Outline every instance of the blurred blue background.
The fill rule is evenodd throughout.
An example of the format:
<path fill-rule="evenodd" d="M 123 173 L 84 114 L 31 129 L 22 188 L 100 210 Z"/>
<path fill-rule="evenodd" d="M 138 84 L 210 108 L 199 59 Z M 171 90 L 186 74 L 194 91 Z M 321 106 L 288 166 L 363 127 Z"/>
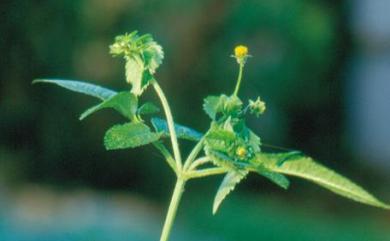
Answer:
<path fill-rule="evenodd" d="M 208 127 L 208 119 L 201 109 L 202 99 L 207 95 L 233 92 L 237 71 L 236 64 L 230 55 L 235 44 L 248 44 L 251 56 L 246 68 L 240 95 L 245 99 L 260 96 L 267 102 L 267 111 L 261 120 L 250 119 L 249 123 L 265 143 L 300 150 L 357 182 L 385 201 L 390 201 L 390 110 L 390 2 L 386 0 L 327 1 L 323 0 L 257 0 L 235 1 L 222 0 L 196 1 L 81 0 L 77 1 L 55 0 L 30 1 L 22 0 L 4 1 L 0 5 L 0 241 L 44 241 L 48 240 L 91 241 L 123 240 L 142 241 L 157 240 L 174 183 L 174 177 L 160 156 L 151 147 L 106 152 L 101 141 L 104 133 L 111 125 L 123 121 L 115 112 L 104 111 L 79 123 L 78 114 L 96 102 L 92 99 L 51 86 L 32 86 L 31 81 L 39 76 L 86 80 L 118 90 L 129 88 L 124 81 L 123 62 L 108 55 L 108 47 L 116 35 L 135 30 L 152 35 L 164 48 L 166 59 L 156 75 L 168 96 L 176 121 L 203 131 Z M 386 241 L 390 240 L 390 213 L 348 201 L 306 182 L 294 179 L 290 190 L 284 191 L 254 175 L 244 181 L 225 202 L 216 216 L 211 215 L 211 204 L 221 176 L 188 183 L 171 240 L 233 241 L 238 240 L 313 241 Z M 147 92 L 144 98 L 156 100 L 152 93 Z M 181 143 L 186 150 L 191 143 Z"/>

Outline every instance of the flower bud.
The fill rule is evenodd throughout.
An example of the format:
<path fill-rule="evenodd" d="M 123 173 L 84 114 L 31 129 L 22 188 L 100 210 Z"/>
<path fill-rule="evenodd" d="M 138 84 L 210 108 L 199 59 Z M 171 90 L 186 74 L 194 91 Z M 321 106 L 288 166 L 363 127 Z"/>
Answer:
<path fill-rule="evenodd" d="M 234 53 L 233 57 L 236 58 L 237 62 L 240 64 L 245 64 L 247 58 L 249 57 L 248 52 L 248 47 L 247 47 L 243 45 L 239 45 L 234 48 Z"/>
<path fill-rule="evenodd" d="M 247 152 L 246 148 L 241 146 L 242 147 L 238 147 L 236 150 L 236 155 L 241 159 L 245 158 L 247 154 Z"/>
<path fill-rule="evenodd" d="M 249 100 L 249 106 L 250 112 L 251 114 L 255 114 L 257 117 L 265 112 L 266 108 L 265 102 L 263 102 L 259 97 L 255 100 L 257 101 Z"/>

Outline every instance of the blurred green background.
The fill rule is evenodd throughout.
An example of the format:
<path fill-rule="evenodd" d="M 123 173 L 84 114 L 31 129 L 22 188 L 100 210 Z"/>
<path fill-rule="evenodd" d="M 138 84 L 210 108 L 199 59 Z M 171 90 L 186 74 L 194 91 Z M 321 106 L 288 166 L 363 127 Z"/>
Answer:
<path fill-rule="evenodd" d="M 174 177 L 167 165 L 154 149 L 147 147 L 134 150 L 105 151 L 101 140 L 106 129 L 124 119 L 112 111 L 107 110 L 79 122 L 78 115 L 85 109 L 96 103 L 94 99 L 66 91 L 57 87 L 30 85 L 34 78 L 44 77 L 85 80 L 117 90 L 130 88 L 124 81 L 123 62 L 110 56 L 107 49 L 116 35 L 137 30 L 141 33 L 151 33 L 164 48 L 165 59 L 157 74 L 158 80 L 166 92 L 177 122 L 202 130 L 206 129 L 209 121 L 200 106 L 207 95 L 232 92 L 237 74 L 236 62 L 230 56 L 235 44 L 247 44 L 253 57 L 248 61 L 240 94 L 244 99 L 260 96 L 267 102 L 267 112 L 261 120 L 250 119 L 249 123 L 265 143 L 301 150 L 356 181 L 384 200 L 390 201 L 388 168 L 379 162 L 372 162 L 359 155 L 348 133 L 350 110 L 347 96 L 351 89 L 348 73 L 358 53 L 364 48 L 354 32 L 351 21 L 354 4 L 348 1 L 302 0 L 190 1 L 84 0 L 75 1 L 57 0 L 28 1 L 14 0 L 0 3 L 0 240 L 14 241 L 73 240 L 131 240 L 140 241 L 157 240 L 174 181 Z M 309 183 L 294 179 L 291 188 L 286 193 L 254 174 L 242 183 L 226 201 L 216 216 L 211 215 L 212 198 L 222 178 L 194 181 L 189 184 L 174 228 L 172 240 L 227 240 L 298 240 L 383 241 L 390 240 L 390 213 L 344 200 Z M 155 100 L 153 93 L 148 91 L 143 98 Z M 191 143 L 183 142 L 183 148 L 188 149 Z"/>

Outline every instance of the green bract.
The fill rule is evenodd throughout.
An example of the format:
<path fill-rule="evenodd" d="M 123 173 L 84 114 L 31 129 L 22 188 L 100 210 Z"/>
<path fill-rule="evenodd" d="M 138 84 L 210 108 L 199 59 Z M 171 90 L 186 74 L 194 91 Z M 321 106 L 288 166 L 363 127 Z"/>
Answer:
<path fill-rule="evenodd" d="M 259 117 L 265 110 L 265 104 L 259 97 L 254 101 L 250 99 L 248 105 L 244 106 L 243 102 L 238 96 L 245 62 L 248 56 L 248 47 L 239 45 L 235 50 L 235 58 L 238 59 L 239 71 L 236 87 L 232 95 L 210 96 L 204 99 L 203 109 L 211 120 L 210 127 L 204 134 L 182 125 L 175 124 L 166 96 L 156 80 L 154 75 L 164 56 L 161 46 L 157 44 L 149 34 L 139 36 L 135 30 L 133 33 L 118 36 L 110 47 L 110 53 L 114 56 L 123 56 L 126 62 L 125 67 L 126 81 L 131 84 L 131 91 L 127 90 L 118 92 L 92 84 L 78 81 L 53 79 L 38 79 L 32 83 L 48 83 L 55 84 L 70 90 L 96 97 L 101 101 L 81 114 L 80 120 L 100 110 L 108 108 L 114 109 L 124 117 L 123 123 L 118 124 L 108 129 L 104 137 L 104 144 L 107 150 L 126 149 L 151 144 L 162 154 L 168 164 L 177 176 L 177 180 L 161 236 L 161 241 L 167 241 L 170 233 L 186 182 L 191 179 L 215 175 L 226 174 L 216 193 L 212 211 L 216 213 L 222 202 L 227 196 L 245 177 L 251 173 L 259 174 L 284 189 L 288 188 L 290 183 L 286 176 L 293 176 L 305 179 L 321 186 L 335 193 L 358 202 L 382 208 L 389 209 L 389 205 L 380 201 L 361 187 L 297 151 L 281 153 L 267 153 L 262 150 L 260 138 L 246 125 L 246 116 L 248 112 Z M 150 83 L 160 100 L 165 119 L 155 115 L 159 113 L 160 108 L 153 103 L 147 102 L 140 105 L 139 97 Z M 184 160 L 179 145 L 180 139 L 196 142 L 195 146 Z M 165 145 L 169 140 L 171 149 Z"/>
<path fill-rule="evenodd" d="M 125 68 L 126 77 L 126 81 L 132 85 L 132 89 L 131 92 L 137 96 L 140 96 L 154 78 L 155 72 L 162 62 L 164 55 L 162 47 L 155 42 L 150 34 L 146 34 L 138 37 L 137 31 L 133 31 L 132 33 L 119 36 L 115 38 L 115 43 L 110 46 L 110 53 L 114 56 L 123 56 L 126 62 Z"/>

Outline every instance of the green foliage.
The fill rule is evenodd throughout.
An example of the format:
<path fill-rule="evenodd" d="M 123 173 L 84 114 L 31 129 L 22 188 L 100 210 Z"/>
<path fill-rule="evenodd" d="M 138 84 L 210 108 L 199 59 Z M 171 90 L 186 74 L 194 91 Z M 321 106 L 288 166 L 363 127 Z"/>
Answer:
<path fill-rule="evenodd" d="M 71 80 L 49 79 L 37 79 L 33 81 L 33 84 L 38 83 L 48 83 L 55 84 L 62 87 L 70 90 L 73 91 L 96 97 L 102 100 L 106 100 L 106 99 L 110 98 L 116 94 L 116 92 L 100 86 L 84 82 Z"/>
<path fill-rule="evenodd" d="M 204 101 L 203 108 L 212 120 L 216 120 L 218 114 L 222 114 L 222 118 L 226 118 L 230 116 L 232 117 L 236 117 L 241 113 L 242 109 L 242 101 L 236 96 L 231 96 L 229 97 L 225 95 L 220 95 L 222 96 L 208 96 Z"/>
<path fill-rule="evenodd" d="M 88 109 L 83 113 L 81 115 L 79 119 L 82 120 L 88 116 L 102 109 L 109 108 L 113 108 L 123 115 L 125 117 L 132 120 L 134 119 L 137 113 L 137 109 L 138 103 L 137 97 L 129 92 L 121 92 L 105 100 L 99 104 Z"/>
<path fill-rule="evenodd" d="M 285 154 L 272 154 L 262 153 L 257 156 L 264 164 L 266 167 L 275 172 L 298 177 L 311 181 L 330 190 L 335 193 L 355 201 L 382 208 L 390 209 L 390 206 L 380 201 L 361 187 L 352 182 L 348 179 L 327 168 L 322 165 L 315 162 L 310 157 L 302 157 L 302 156 L 293 158 L 289 161 L 280 166 L 277 162 L 282 158 L 284 158 Z"/>
<path fill-rule="evenodd" d="M 227 173 L 218 189 L 214 199 L 213 208 L 213 214 L 216 214 L 217 211 L 222 202 L 230 192 L 232 192 L 237 184 L 247 176 L 248 172 L 246 171 L 231 171 Z"/>
<path fill-rule="evenodd" d="M 73 81 L 42 79 L 33 82 L 52 83 L 71 90 L 99 98 L 103 101 L 84 112 L 79 119 L 83 119 L 99 110 L 112 107 L 132 122 L 113 126 L 106 133 L 104 137 L 104 144 L 107 150 L 131 148 L 152 144 L 164 157 L 177 176 L 177 181 L 161 237 L 161 241 L 168 241 L 169 234 L 186 181 L 192 178 L 221 174 L 226 174 L 215 196 L 213 207 L 213 214 L 217 211 L 222 202 L 241 180 L 247 176 L 250 172 L 254 172 L 268 179 L 284 189 L 289 188 L 289 181 L 285 175 L 295 176 L 303 178 L 313 182 L 347 198 L 373 206 L 389 209 L 390 206 L 380 201 L 362 188 L 349 180 L 296 151 L 292 152 L 275 154 L 262 152 L 260 139 L 246 124 L 246 115 L 248 111 L 258 117 L 265 111 L 265 104 L 259 97 L 254 101 L 250 99 L 248 105 L 244 106 L 242 100 L 237 96 L 241 82 L 244 64 L 249 56 L 247 46 L 240 46 L 235 49 L 235 57 L 238 61 L 239 67 L 239 73 L 236 86 L 233 95 L 210 96 L 204 99 L 203 109 L 211 119 L 210 128 L 204 135 L 188 127 L 174 123 L 171 111 L 164 93 L 159 86 L 154 76 L 156 70 L 162 62 L 164 55 L 161 47 L 147 34 L 139 37 L 136 31 L 129 34 L 118 36 L 110 47 L 111 54 L 115 56 L 123 56 L 126 62 L 125 69 L 127 82 L 132 85 L 131 90 L 118 93 L 102 87 L 78 81 Z M 164 110 L 166 120 L 152 116 L 160 109 L 149 102 L 138 107 L 138 98 L 151 82 Z M 197 142 L 183 164 L 178 142 L 179 138 Z M 151 122 L 155 130 L 154 133 L 141 117 L 143 115 L 152 115 Z M 162 137 L 169 137 L 174 156 L 163 143 Z M 208 167 L 202 169 L 198 167 L 208 163 Z M 205 156 L 198 157 L 203 151 Z"/>
<path fill-rule="evenodd" d="M 179 124 L 175 124 L 175 129 L 177 136 L 179 139 L 183 139 L 191 141 L 199 141 L 203 135 L 203 134 L 193 129 Z M 166 121 L 162 119 L 156 117 L 151 119 L 152 124 L 155 129 L 158 133 L 162 134 L 163 137 L 167 137 L 170 136 L 168 125 Z"/>
<path fill-rule="evenodd" d="M 147 81 L 142 81 L 144 80 L 143 76 L 144 72 L 144 66 L 143 62 L 140 57 L 140 56 L 135 55 L 137 56 L 129 57 L 126 61 L 126 66 L 125 64 L 126 74 L 126 81 L 131 84 L 132 84 L 132 93 L 133 93 L 138 96 L 142 93 L 147 86 L 149 82 Z"/>
<path fill-rule="evenodd" d="M 265 177 L 282 188 L 287 190 L 290 184 L 289 180 L 282 174 L 272 171 L 264 166 L 262 165 L 256 167 L 255 171 L 261 175 Z"/>
<path fill-rule="evenodd" d="M 137 114 L 140 115 L 149 115 L 158 113 L 160 110 L 159 108 L 150 102 L 146 102 L 146 103 L 139 107 L 138 111 L 137 109 Z"/>
<path fill-rule="evenodd" d="M 127 123 L 122 125 L 116 125 L 109 129 L 106 133 L 104 139 L 104 144 L 107 150 L 112 150 L 130 148 L 138 147 L 144 145 L 152 143 L 160 139 L 161 134 L 151 132 L 149 127 L 142 123 Z"/>
<path fill-rule="evenodd" d="M 146 34 L 138 37 L 137 31 L 133 31 L 132 33 L 119 36 L 115 38 L 115 43 L 110 46 L 110 53 L 114 56 L 123 56 L 126 62 L 125 68 L 126 70 L 126 81 L 132 85 L 132 89 L 131 92 L 137 96 L 141 95 L 147 87 L 154 79 L 153 75 L 154 75 L 157 69 L 161 64 L 164 57 L 164 54 L 161 46 L 155 42 L 150 34 Z"/>

